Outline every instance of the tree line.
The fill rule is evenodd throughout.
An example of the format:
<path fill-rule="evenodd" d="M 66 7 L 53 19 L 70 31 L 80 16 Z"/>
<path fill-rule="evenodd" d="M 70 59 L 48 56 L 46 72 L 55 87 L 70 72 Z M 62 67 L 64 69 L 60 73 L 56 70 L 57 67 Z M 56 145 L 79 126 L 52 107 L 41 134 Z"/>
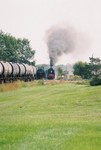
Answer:
<path fill-rule="evenodd" d="M 13 36 L 7 33 L 5 33 L 2 31 L 0 31 L 0 60 L 3 61 L 8 61 L 22 63 L 26 63 L 30 64 L 35 65 L 34 57 L 35 53 L 35 50 L 32 49 L 30 45 L 30 41 L 29 40 L 25 38 L 21 39 L 20 38 L 16 38 Z"/>
<path fill-rule="evenodd" d="M 93 57 L 89 57 L 90 62 L 89 63 L 80 61 L 76 63 L 75 63 L 73 67 L 74 71 L 73 70 L 74 75 L 78 75 L 81 76 L 82 79 L 89 79 L 90 80 L 90 84 L 93 85 L 101 85 L 101 59 L 99 58 L 95 58 L 92 56 Z"/>
<path fill-rule="evenodd" d="M 85 79 L 90 81 L 90 84 L 93 85 L 101 85 L 101 62 L 100 58 L 95 58 L 92 56 L 93 57 L 89 57 L 89 63 L 87 62 L 80 61 L 76 62 L 73 66 L 68 65 L 64 66 L 66 65 L 59 65 L 55 66 L 55 70 L 57 70 L 57 79 L 67 79 L 69 72 L 72 72 L 74 76 L 71 76 L 73 80 L 74 79 L 80 79 L 80 78 L 85 80 Z M 42 69 L 46 70 L 50 67 L 49 64 L 41 64 L 36 66 L 39 68 L 44 68 Z"/>

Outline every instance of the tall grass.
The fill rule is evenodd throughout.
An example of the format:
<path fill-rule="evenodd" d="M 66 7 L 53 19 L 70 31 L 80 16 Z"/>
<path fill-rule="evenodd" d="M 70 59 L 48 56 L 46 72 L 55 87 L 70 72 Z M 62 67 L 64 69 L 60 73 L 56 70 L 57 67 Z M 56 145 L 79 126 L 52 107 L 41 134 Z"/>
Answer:
<path fill-rule="evenodd" d="M 63 84 L 71 83 L 75 84 L 73 83 L 78 84 L 87 84 L 88 82 L 84 80 L 76 81 L 72 81 L 58 80 L 37 80 L 39 81 L 27 82 L 21 81 L 11 82 L 13 83 L 0 84 L 0 92 L 3 92 L 15 90 L 23 87 L 26 87 L 40 85 L 50 85 Z"/>
<path fill-rule="evenodd" d="M 38 83 L 34 81 L 32 82 L 16 81 L 11 83 L 0 84 L 0 92 L 3 92 L 15 90 L 20 88 L 32 86 L 39 84 Z"/>
<path fill-rule="evenodd" d="M 20 87 L 19 83 L 17 82 L 12 83 L 0 84 L 0 92 L 11 91 L 9 90 L 14 90 Z"/>

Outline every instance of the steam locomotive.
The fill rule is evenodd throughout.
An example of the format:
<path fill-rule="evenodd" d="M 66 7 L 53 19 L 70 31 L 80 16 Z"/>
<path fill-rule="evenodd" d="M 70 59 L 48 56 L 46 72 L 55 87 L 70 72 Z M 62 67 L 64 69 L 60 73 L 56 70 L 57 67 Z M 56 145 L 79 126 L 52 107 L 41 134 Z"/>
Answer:
<path fill-rule="evenodd" d="M 47 72 L 47 77 L 49 80 L 53 80 L 55 77 L 55 71 L 52 67 L 48 69 Z"/>
<path fill-rule="evenodd" d="M 0 83 L 5 82 L 3 83 L 10 82 L 18 80 L 29 81 L 34 80 L 34 76 L 36 73 L 36 68 L 34 66 L 22 63 L 23 64 L 18 63 L 8 62 L 0 61 Z"/>
<path fill-rule="evenodd" d="M 53 68 L 51 67 L 47 70 L 42 69 L 44 68 L 39 68 L 36 72 L 36 79 L 47 79 L 51 80 L 55 79 L 55 72 Z"/>

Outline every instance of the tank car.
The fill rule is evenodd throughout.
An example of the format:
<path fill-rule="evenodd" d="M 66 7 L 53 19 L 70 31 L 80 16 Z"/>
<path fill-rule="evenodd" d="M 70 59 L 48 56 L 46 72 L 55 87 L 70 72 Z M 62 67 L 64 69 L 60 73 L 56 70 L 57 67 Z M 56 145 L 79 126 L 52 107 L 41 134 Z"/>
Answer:
<path fill-rule="evenodd" d="M 36 68 L 34 66 L 26 64 L 23 64 L 23 65 L 25 68 L 25 74 L 24 75 L 25 81 L 30 81 L 34 79 L 35 77 L 36 72 Z"/>
<path fill-rule="evenodd" d="M 18 77 L 20 72 L 19 65 L 18 67 L 17 63 L 15 63 L 9 62 L 12 68 L 12 80 L 16 80 Z"/>
<path fill-rule="evenodd" d="M 10 81 L 10 80 L 12 73 L 13 70 L 11 65 L 9 64 L 11 63 L 1 61 L 0 64 L 0 71 L 1 69 L 0 74 L 0 84 L 2 81 L 7 82 L 5 81 Z"/>

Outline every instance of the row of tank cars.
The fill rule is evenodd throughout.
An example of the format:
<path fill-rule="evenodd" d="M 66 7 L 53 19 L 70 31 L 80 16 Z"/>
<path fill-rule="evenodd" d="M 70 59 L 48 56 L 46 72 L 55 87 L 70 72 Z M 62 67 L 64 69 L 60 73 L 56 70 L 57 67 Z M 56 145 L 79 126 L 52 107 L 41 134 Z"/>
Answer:
<path fill-rule="evenodd" d="M 55 72 L 53 68 L 51 67 L 47 70 L 46 71 L 42 68 L 36 69 L 36 67 L 34 66 L 22 63 L 23 64 L 18 63 L 8 62 L 0 61 L 0 83 L 12 82 L 15 81 L 20 80 L 24 81 L 28 82 L 26 81 L 31 81 L 35 79 L 39 80 L 40 79 L 46 79 L 53 80 L 55 77 Z"/>
<path fill-rule="evenodd" d="M 34 66 L 22 63 L 23 64 L 18 63 L 8 62 L 0 61 L 0 83 L 12 82 L 17 80 L 30 81 L 35 79 L 36 69 Z"/>

